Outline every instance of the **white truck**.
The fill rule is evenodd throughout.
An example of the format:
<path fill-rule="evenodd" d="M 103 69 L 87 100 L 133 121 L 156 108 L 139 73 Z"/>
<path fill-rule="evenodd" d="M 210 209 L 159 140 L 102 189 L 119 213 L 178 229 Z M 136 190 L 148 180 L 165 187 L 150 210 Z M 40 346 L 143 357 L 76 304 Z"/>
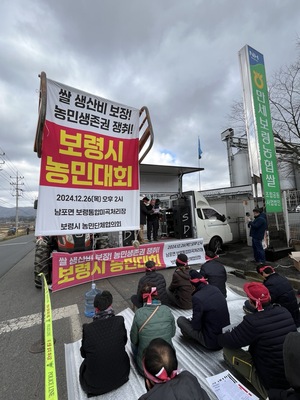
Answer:
<path fill-rule="evenodd" d="M 232 241 L 232 233 L 228 222 L 225 216 L 219 213 L 217 210 L 210 206 L 208 202 L 202 194 L 198 191 L 188 191 L 181 194 L 172 195 L 170 201 L 170 208 L 166 212 L 165 219 L 168 236 L 173 236 L 178 239 L 191 238 L 203 238 L 204 244 L 212 251 L 217 252 L 221 249 L 223 244 Z"/>

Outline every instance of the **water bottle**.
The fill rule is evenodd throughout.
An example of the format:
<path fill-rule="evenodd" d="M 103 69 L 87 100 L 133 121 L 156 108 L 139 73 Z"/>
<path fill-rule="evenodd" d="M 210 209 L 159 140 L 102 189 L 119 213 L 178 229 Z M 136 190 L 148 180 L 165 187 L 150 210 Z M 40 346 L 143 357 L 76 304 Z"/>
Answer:
<path fill-rule="evenodd" d="M 102 291 L 96 288 L 96 283 L 92 283 L 91 288 L 91 290 L 87 291 L 85 294 L 85 309 L 84 313 L 86 317 L 91 318 L 95 315 L 94 301 L 95 295 L 102 292 Z"/>

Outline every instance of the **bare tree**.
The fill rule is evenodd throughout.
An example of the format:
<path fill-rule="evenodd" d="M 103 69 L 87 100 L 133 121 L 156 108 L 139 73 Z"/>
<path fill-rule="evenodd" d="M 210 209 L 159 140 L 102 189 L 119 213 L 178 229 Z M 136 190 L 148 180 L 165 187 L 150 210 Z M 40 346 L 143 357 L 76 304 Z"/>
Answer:
<path fill-rule="evenodd" d="M 275 74 L 269 89 L 269 94 L 272 118 L 274 139 L 289 153 L 294 155 L 291 160 L 297 164 L 300 158 L 300 127 L 299 123 L 300 113 L 300 61 L 289 66 L 282 68 Z"/>

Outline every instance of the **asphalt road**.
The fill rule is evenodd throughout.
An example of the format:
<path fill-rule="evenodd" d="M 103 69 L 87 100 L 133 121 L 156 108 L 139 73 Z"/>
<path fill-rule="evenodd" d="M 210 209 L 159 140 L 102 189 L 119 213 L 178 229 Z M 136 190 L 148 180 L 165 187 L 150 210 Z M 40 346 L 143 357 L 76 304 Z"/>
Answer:
<path fill-rule="evenodd" d="M 35 246 L 35 237 L 33 233 L 22 236 L 14 237 L 0 242 L 0 278 L 8 271 L 28 254 Z"/>
<path fill-rule="evenodd" d="M 0 315 L 0 388 L 0 399 L 28 400 L 39 399 L 44 399 L 44 353 L 31 353 L 41 339 L 42 334 L 41 325 L 42 291 L 34 287 L 33 271 L 34 251 L 29 249 L 34 247 L 33 236 L 29 235 L 9 240 L 10 244 L 0 242 L 1 258 L 0 298 L 1 302 Z M 67 399 L 67 390 L 65 366 L 64 344 L 73 342 L 81 338 L 82 323 L 91 321 L 84 316 L 84 293 L 91 288 L 89 283 L 57 292 L 51 294 L 51 299 L 53 319 L 53 329 L 55 340 L 55 355 L 58 392 L 60 400 Z M 130 298 L 132 294 L 136 292 L 137 283 L 143 273 L 138 273 L 101 280 L 97 282 L 97 287 L 111 291 L 114 300 L 113 307 L 117 313 L 131 306 Z M 243 293 L 242 288 L 245 281 L 229 273 L 228 280 L 229 286 L 239 293 Z M 174 269 L 171 268 L 161 271 L 169 285 Z"/>

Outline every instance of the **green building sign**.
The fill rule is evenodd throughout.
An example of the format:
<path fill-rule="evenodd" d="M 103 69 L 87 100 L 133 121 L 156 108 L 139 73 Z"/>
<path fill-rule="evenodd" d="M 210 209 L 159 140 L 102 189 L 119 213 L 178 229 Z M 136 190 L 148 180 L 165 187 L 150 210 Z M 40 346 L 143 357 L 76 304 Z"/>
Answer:
<path fill-rule="evenodd" d="M 260 173 L 262 182 L 263 194 L 265 201 L 266 212 L 282 212 L 282 206 L 280 186 L 278 174 L 276 154 L 273 132 L 265 69 L 263 55 L 246 45 L 241 51 L 245 52 L 244 62 L 241 66 L 244 83 L 244 91 L 251 91 L 244 98 L 250 100 L 252 104 L 245 104 L 246 112 L 246 117 L 252 114 L 252 133 L 251 131 L 252 149 L 249 145 L 249 151 L 253 151 L 253 139 L 255 139 L 254 147 L 256 147 L 258 156 L 260 160 Z M 243 73 L 243 68 L 246 65 L 247 74 Z M 248 82 L 245 82 L 245 75 L 248 75 Z M 248 133 L 248 141 L 249 139 L 249 131 Z"/>

